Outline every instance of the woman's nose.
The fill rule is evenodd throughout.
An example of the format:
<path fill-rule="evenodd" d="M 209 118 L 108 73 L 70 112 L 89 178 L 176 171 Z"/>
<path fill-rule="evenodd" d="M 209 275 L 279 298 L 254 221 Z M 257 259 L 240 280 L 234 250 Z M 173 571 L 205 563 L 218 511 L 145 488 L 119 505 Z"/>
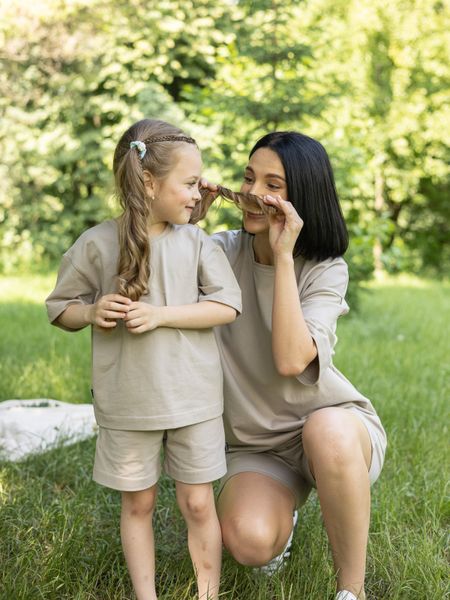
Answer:
<path fill-rule="evenodd" d="M 257 181 L 253 182 L 244 190 L 248 193 L 256 195 L 263 195 L 263 193 L 261 191 L 261 186 Z"/>

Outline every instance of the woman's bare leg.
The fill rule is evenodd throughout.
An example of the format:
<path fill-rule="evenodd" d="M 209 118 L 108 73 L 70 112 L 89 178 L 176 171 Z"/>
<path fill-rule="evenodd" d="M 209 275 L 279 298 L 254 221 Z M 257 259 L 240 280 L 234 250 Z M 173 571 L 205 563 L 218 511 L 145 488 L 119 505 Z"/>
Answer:
<path fill-rule="evenodd" d="M 188 542 L 189 550 L 196 574 L 198 587 L 199 599 L 204 600 L 217 600 L 219 591 L 221 566 L 222 544 L 220 527 L 215 506 L 212 484 L 188 484 L 176 482 L 177 501 L 187 524 L 188 532 Z"/>
<path fill-rule="evenodd" d="M 346 409 L 330 407 L 318 410 L 309 417 L 303 428 L 303 446 L 313 474 L 315 478 L 324 521 L 331 547 L 337 576 L 337 586 L 339 591 L 344 589 L 364 599 L 364 587 L 366 556 L 370 513 L 370 485 L 368 472 L 371 460 L 371 444 L 368 432 L 361 420 L 353 413 Z"/>
<path fill-rule="evenodd" d="M 156 498 L 157 485 L 142 491 L 132 492 L 122 492 L 121 531 L 122 546 L 135 592 L 138 600 L 157 600 L 155 585 L 155 558 L 152 519 Z"/>
<path fill-rule="evenodd" d="M 261 566 L 266 564 L 283 550 L 292 530 L 293 522 L 292 518 L 295 502 L 292 492 L 285 486 L 270 477 L 255 472 L 242 472 L 230 478 L 226 483 L 218 499 L 218 512 L 221 525 L 224 545 L 239 563 L 249 566 Z"/>

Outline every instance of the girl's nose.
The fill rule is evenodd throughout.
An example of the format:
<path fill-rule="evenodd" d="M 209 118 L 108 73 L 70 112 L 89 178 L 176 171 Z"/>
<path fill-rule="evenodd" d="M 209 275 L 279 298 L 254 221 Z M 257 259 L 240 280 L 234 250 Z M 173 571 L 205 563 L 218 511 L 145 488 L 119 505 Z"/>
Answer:
<path fill-rule="evenodd" d="M 196 186 L 194 190 L 194 194 L 193 197 L 196 202 L 197 202 L 202 199 L 201 198 L 200 190 L 198 186 Z"/>

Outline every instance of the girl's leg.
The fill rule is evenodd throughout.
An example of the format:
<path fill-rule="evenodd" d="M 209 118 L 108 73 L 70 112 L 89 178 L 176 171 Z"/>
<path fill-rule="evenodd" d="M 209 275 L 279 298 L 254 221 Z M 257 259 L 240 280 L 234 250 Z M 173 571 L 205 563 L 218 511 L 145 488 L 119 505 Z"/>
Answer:
<path fill-rule="evenodd" d="M 370 493 L 369 470 L 371 459 L 371 442 L 368 432 L 361 420 L 349 410 L 331 407 L 318 410 L 309 417 L 303 428 L 303 446 L 312 473 L 315 479 L 325 525 L 331 546 L 337 577 L 337 590 L 348 590 L 360 598 L 365 598 L 364 587 L 366 555 L 370 514 Z"/>
<path fill-rule="evenodd" d="M 176 482 L 177 499 L 180 509 L 187 524 L 188 532 L 188 542 L 189 550 L 196 574 L 198 586 L 199 598 L 203 600 L 216 600 L 218 596 L 220 580 L 222 543 L 220 527 L 215 507 L 212 484 L 188 484 Z"/>
<path fill-rule="evenodd" d="M 138 600 L 157 600 L 155 585 L 155 558 L 152 519 L 156 498 L 157 485 L 145 490 L 134 492 L 122 492 L 121 531 L 122 546 L 135 592 Z"/>
<path fill-rule="evenodd" d="M 235 475 L 227 481 L 219 497 L 218 504 L 218 512 L 221 525 L 224 545 L 237 561 L 242 564 L 255 567 L 265 565 L 282 551 L 285 546 L 293 526 L 292 516 L 295 505 L 295 500 L 291 491 L 277 480 L 262 474 L 251 472 L 243 472 Z"/>

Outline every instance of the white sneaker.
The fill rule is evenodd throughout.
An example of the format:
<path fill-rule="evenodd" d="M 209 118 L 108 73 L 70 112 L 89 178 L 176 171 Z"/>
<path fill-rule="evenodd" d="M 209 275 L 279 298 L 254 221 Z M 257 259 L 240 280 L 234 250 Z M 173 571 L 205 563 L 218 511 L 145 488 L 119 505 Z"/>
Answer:
<path fill-rule="evenodd" d="M 346 590 L 342 590 L 337 593 L 335 600 L 358 600 L 356 596 L 353 593 Z"/>
<path fill-rule="evenodd" d="M 278 571 L 284 567 L 286 563 L 290 556 L 290 552 L 295 528 L 297 523 L 298 517 L 298 512 L 296 509 L 293 514 L 293 525 L 291 533 L 284 548 L 281 553 L 272 559 L 268 564 L 254 569 L 255 572 L 263 573 L 268 576 L 271 576 Z"/>

